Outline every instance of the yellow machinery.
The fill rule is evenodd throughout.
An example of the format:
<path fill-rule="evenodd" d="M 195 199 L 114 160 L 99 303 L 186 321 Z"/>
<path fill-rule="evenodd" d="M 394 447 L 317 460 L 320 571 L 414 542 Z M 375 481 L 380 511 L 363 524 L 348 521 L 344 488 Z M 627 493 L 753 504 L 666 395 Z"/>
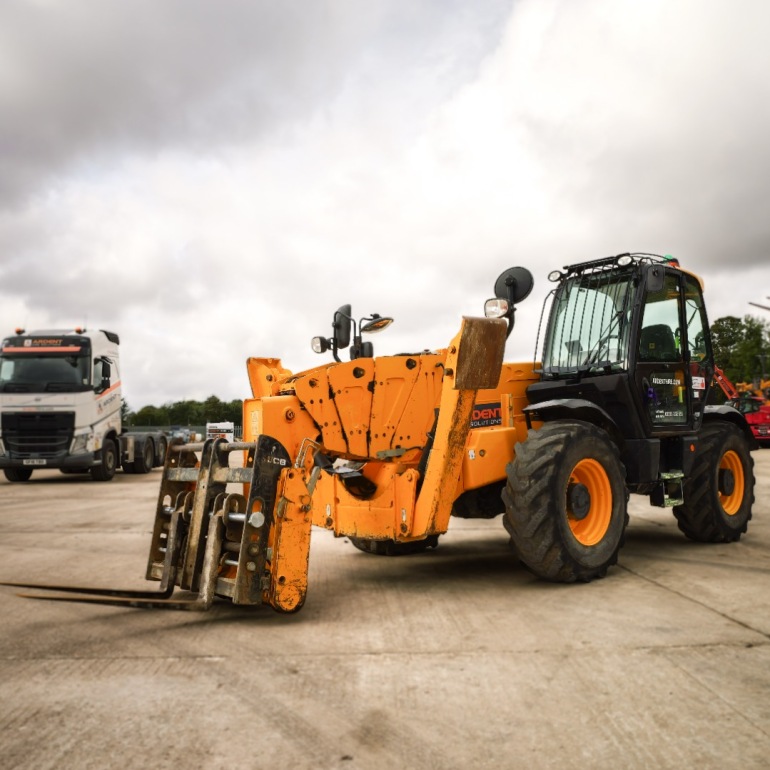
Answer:
<path fill-rule="evenodd" d="M 737 540 L 747 527 L 753 501 L 752 436 L 742 416 L 734 409 L 706 405 L 714 369 L 700 282 L 669 259 L 643 254 L 625 254 L 569 266 L 550 275 L 555 284 L 540 364 L 503 363 L 505 342 L 513 327 L 515 307 L 532 289 L 532 276 L 523 268 L 508 269 L 499 278 L 485 318 L 463 318 L 459 332 L 446 349 L 376 358 L 362 335 L 383 329 L 392 320 L 375 315 L 355 323 L 348 305 L 334 313 L 332 337 L 314 339 L 316 352 L 331 351 L 335 360 L 295 375 L 274 358 L 252 358 L 246 363 L 253 397 L 244 401 L 242 441 L 209 440 L 201 444 L 170 443 L 161 486 L 146 576 L 161 583 L 159 592 L 134 592 L 54 586 L 46 588 L 79 594 L 70 600 L 204 610 L 217 595 L 238 604 L 267 604 L 285 613 L 299 609 L 305 600 L 312 527 L 329 530 L 372 554 L 408 554 L 435 547 L 453 516 L 491 518 L 502 513 L 514 556 L 542 578 L 570 583 L 600 578 L 617 559 L 628 517 L 626 507 L 629 492 L 647 495 L 653 504 L 673 508 L 679 526 L 690 539 L 714 542 Z M 340 361 L 339 352 L 350 348 L 351 361 Z M 171 598 L 176 586 L 190 593 Z"/>

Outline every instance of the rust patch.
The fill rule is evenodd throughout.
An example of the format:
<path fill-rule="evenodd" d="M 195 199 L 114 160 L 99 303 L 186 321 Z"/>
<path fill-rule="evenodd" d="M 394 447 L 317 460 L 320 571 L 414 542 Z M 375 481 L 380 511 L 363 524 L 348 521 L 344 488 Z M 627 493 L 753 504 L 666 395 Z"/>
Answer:
<path fill-rule="evenodd" d="M 455 388 L 461 390 L 491 389 L 496 387 L 500 378 L 506 340 L 507 324 L 503 319 L 471 318 L 465 317 L 457 356 Z"/>

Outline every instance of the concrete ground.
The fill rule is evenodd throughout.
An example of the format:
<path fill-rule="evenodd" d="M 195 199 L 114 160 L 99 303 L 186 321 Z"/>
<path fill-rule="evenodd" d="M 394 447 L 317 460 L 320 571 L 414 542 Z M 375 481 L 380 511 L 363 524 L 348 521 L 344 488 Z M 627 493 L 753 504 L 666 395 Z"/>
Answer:
<path fill-rule="evenodd" d="M 653 768 L 770 768 L 770 450 L 756 452 L 757 500 L 748 534 L 737 544 L 707 546 L 690 543 L 679 532 L 671 514 L 632 497 L 631 520 L 619 565 L 603 580 L 573 587 L 539 582 L 511 558 L 501 521 L 454 521 L 435 553 L 389 559 L 366 554 L 320 530 L 313 531 L 309 597 L 301 613 L 284 617 L 266 608 L 240 609 L 222 601 L 202 615 L 23 600 L 9 588 L 0 588 L 0 768 L 313 768 Z M 44 470 L 25 485 L 0 481 L 0 579 L 145 587 L 143 576 L 160 470 L 145 476 L 121 475 L 106 485 Z"/>

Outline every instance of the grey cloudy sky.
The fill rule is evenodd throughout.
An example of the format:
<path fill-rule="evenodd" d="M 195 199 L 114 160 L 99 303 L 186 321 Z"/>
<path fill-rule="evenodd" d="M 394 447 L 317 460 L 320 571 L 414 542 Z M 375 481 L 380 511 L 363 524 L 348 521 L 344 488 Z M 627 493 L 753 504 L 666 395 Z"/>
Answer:
<path fill-rule="evenodd" d="M 512 265 L 526 265 L 534 274 L 537 288 L 520 310 L 507 357 L 531 359 L 548 271 L 568 263 L 629 250 L 671 253 L 704 277 L 710 316 L 767 314 L 747 304 L 770 295 L 770 48 L 766 43 L 770 6 L 765 0 L 477 0 L 268 2 L 180 0 L 5 0 L 0 7 L 0 337 L 18 326 L 46 328 L 87 324 L 121 333 L 124 394 L 132 408 L 213 394 L 227 400 L 248 395 L 245 358 L 278 355 L 294 371 L 323 362 L 308 349 L 311 336 L 329 333 L 333 308 L 350 301 L 357 316 L 375 312 L 396 317 L 394 326 L 371 340 L 382 354 L 446 346 L 465 315 L 479 315 L 499 272 Z"/>

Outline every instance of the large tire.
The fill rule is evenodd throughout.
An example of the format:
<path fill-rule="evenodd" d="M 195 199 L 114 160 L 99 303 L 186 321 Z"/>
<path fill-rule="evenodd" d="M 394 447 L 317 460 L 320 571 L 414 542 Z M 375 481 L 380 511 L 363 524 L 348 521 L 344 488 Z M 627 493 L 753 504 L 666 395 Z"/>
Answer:
<path fill-rule="evenodd" d="M 377 555 L 392 556 L 410 555 L 424 552 L 430 548 L 437 548 L 438 544 L 438 535 L 432 535 L 422 540 L 407 542 L 399 542 L 392 539 L 377 540 L 365 538 L 349 537 L 350 542 L 359 550 Z"/>
<path fill-rule="evenodd" d="M 160 437 L 158 444 L 158 454 L 156 466 L 163 466 L 165 462 L 168 443 L 164 437 Z"/>
<path fill-rule="evenodd" d="M 4 474 L 7 480 L 11 482 L 26 482 L 31 478 L 32 470 L 27 468 L 8 468 L 4 470 Z"/>
<path fill-rule="evenodd" d="M 111 438 L 104 441 L 102 448 L 102 461 L 100 465 L 92 467 L 90 471 L 93 481 L 110 481 L 114 476 L 116 471 L 118 460 L 118 449 L 116 444 Z"/>
<path fill-rule="evenodd" d="M 753 461 L 746 438 L 737 427 L 725 422 L 706 424 L 701 431 L 691 474 L 684 482 L 684 504 L 673 509 L 680 530 L 689 538 L 695 541 L 712 543 L 737 541 L 746 530 L 751 517 L 754 498 L 754 484 Z"/>
<path fill-rule="evenodd" d="M 147 439 L 143 444 L 140 452 L 135 456 L 134 463 L 134 472 L 138 474 L 145 474 L 151 471 L 154 465 L 155 454 L 153 442 L 151 439 Z"/>
<path fill-rule="evenodd" d="M 538 576 L 556 582 L 585 582 L 605 576 L 608 567 L 616 563 L 628 520 L 625 470 L 616 447 L 606 432 L 589 423 L 578 421 L 546 423 L 540 430 L 530 430 L 526 442 L 516 444 L 516 457 L 507 467 L 508 480 L 502 495 L 505 508 L 504 524 L 510 534 L 512 548 L 524 564 Z"/>

